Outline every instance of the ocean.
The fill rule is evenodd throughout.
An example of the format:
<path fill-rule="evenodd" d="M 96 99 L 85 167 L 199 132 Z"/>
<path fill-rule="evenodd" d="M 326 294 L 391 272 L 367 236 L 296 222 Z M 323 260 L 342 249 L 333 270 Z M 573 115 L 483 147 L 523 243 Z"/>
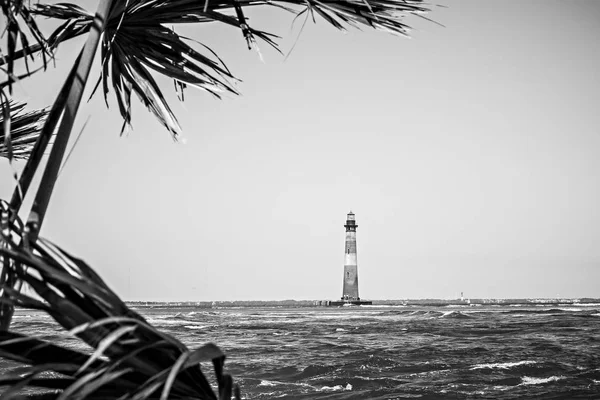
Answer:
<path fill-rule="evenodd" d="M 243 399 L 370 399 L 374 400 L 411 399 L 600 399 L 600 304 L 553 306 L 535 305 L 501 306 L 400 306 L 311 307 L 228 307 L 197 308 L 164 304 L 136 309 L 154 325 L 193 348 L 212 341 L 227 353 L 226 367 L 240 386 Z M 17 310 L 12 329 L 52 340 L 62 337 L 56 324 L 45 314 L 27 310 Z M 211 368 L 206 368 L 207 375 L 213 374 Z"/>

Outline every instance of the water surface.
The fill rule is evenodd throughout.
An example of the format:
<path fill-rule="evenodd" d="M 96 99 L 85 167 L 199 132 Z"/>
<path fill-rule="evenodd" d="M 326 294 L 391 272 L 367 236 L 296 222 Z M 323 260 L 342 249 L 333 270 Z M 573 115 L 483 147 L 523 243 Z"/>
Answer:
<path fill-rule="evenodd" d="M 293 399 L 464 399 L 547 399 L 600 398 L 600 304 L 581 306 L 460 306 L 438 307 L 406 306 L 316 307 L 289 308 L 273 307 L 247 308 L 180 308 L 164 304 L 160 307 L 137 309 L 151 323 L 193 348 L 212 341 L 227 353 L 226 367 L 240 385 L 244 399 L 288 398 Z M 49 318 L 41 313 L 22 310 L 16 315 L 13 328 L 17 331 L 33 333 L 51 340 L 62 336 Z M 72 346 L 79 346 L 75 340 L 70 340 Z M 207 365 L 207 375 L 213 374 Z"/>

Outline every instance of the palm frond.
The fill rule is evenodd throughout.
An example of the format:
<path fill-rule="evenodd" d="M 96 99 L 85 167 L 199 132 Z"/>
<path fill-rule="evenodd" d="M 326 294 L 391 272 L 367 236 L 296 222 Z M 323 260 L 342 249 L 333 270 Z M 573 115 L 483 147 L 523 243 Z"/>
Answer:
<path fill-rule="evenodd" d="M 176 118 L 154 78 L 152 72 L 174 79 L 176 89 L 183 90 L 187 85 L 205 90 L 218 97 L 223 93 L 238 94 L 233 84 L 235 78 L 214 52 L 200 43 L 211 54 L 205 55 L 193 48 L 169 26 L 175 24 L 217 22 L 240 29 L 250 48 L 257 48 L 256 39 L 260 39 L 277 50 L 277 36 L 251 27 L 243 11 L 244 7 L 263 6 L 277 7 L 296 13 L 308 12 L 319 15 L 334 27 L 343 30 L 347 27 L 364 25 L 396 34 L 407 35 L 410 27 L 402 21 L 405 14 L 421 14 L 429 11 L 420 0 L 279 0 L 130 0 L 114 2 L 107 22 L 102 44 L 102 74 L 96 86 L 102 85 L 105 101 L 111 85 L 115 93 L 120 113 L 124 120 L 124 127 L 131 124 L 131 94 L 135 93 L 143 104 L 155 115 L 163 126 L 176 138 L 181 129 Z M 72 4 L 62 3 L 55 5 L 38 5 L 34 12 L 48 17 L 66 20 L 50 37 L 49 41 L 53 46 L 63 41 L 87 32 L 91 26 L 92 16 L 80 7 Z M 235 12 L 234 17 L 227 12 Z"/>
<path fill-rule="evenodd" d="M 0 32 L 2 35 L 6 34 L 6 48 L 7 54 L 0 57 L 2 61 L 6 61 L 7 65 L 7 74 L 11 76 L 14 72 L 14 63 L 16 59 L 24 57 L 26 67 L 29 72 L 29 67 L 27 61 L 28 55 L 33 60 L 33 54 L 41 50 L 43 59 L 44 67 L 46 67 L 48 56 L 53 56 L 46 45 L 46 41 L 43 34 L 39 29 L 32 15 L 29 2 L 22 0 L 0 0 L 0 10 L 5 23 L 6 28 L 6 32 Z M 33 48 L 30 44 L 25 28 L 26 28 L 36 42 Z M 9 91 L 12 95 L 12 84 L 9 84 Z M 21 48 L 17 50 L 19 43 Z"/>
<path fill-rule="evenodd" d="M 31 336 L 8 331 L 0 331 L 0 356 L 25 365 L 18 375 L 5 375 L 0 378 L 0 386 L 9 386 L 9 391 L 3 394 L 4 398 L 17 398 L 25 389 L 52 390 L 46 394 L 55 399 L 157 399 L 161 398 L 180 399 L 230 399 L 233 388 L 231 377 L 223 371 L 224 355 L 217 346 L 210 343 L 192 351 L 178 340 L 157 330 L 140 315 L 128 307 L 85 262 L 69 254 L 49 241 L 40 238 L 28 248 L 21 222 L 15 218 L 9 233 L 4 229 L 2 239 L 4 246 L 0 247 L 0 258 L 23 267 L 12 271 L 18 279 L 28 284 L 42 300 L 37 300 L 5 286 L 0 302 L 12 306 L 25 306 L 47 312 L 65 329 L 65 333 L 77 337 L 91 348 L 91 352 L 78 351 Z M 220 395 L 215 394 L 210 383 L 203 373 L 200 364 L 206 362 L 212 362 Z M 9 210 L 8 203 L 2 202 L 2 210 Z"/>
<path fill-rule="evenodd" d="M 41 4 L 37 3 L 32 11 L 34 15 L 41 15 L 58 20 L 65 20 L 65 22 L 55 29 L 53 33 L 48 37 L 47 42 L 50 49 L 56 49 L 60 43 L 88 32 L 94 16 L 79 6 L 73 4 L 61 3 L 51 5 Z"/>
<path fill-rule="evenodd" d="M 227 68 L 218 61 L 213 60 L 195 50 L 183 41 L 174 31 L 161 25 L 157 25 L 151 29 L 121 27 L 113 42 L 109 41 L 110 32 L 105 33 L 102 49 L 104 67 L 102 76 L 105 99 L 108 92 L 108 79 L 112 77 L 112 82 L 121 114 L 127 124 L 131 124 L 131 92 L 133 91 L 171 133 L 176 137 L 180 132 L 180 127 L 162 92 L 152 76 L 151 70 L 173 78 L 177 83 L 203 89 L 219 97 L 221 92 L 237 93 L 233 86 L 226 79 L 234 79 Z"/>
<path fill-rule="evenodd" d="M 0 113 L 0 157 L 19 159 L 27 159 L 31 153 L 36 140 L 39 136 L 48 114 L 48 108 L 26 111 L 26 103 L 16 101 L 9 99 L 1 102 L 0 109 L 8 111 Z M 6 123 L 7 120 L 11 122 L 8 126 Z M 6 127 L 9 126 L 8 133 Z"/>

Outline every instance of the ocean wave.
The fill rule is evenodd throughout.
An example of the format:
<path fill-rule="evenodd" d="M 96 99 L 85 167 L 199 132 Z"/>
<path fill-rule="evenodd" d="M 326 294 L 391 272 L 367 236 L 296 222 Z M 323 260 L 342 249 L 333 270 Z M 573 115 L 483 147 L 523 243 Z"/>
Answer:
<path fill-rule="evenodd" d="M 385 319 L 392 318 L 400 316 L 401 317 L 424 317 L 435 318 L 443 315 L 445 312 L 430 310 L 393 310 L 386 312 L 380 317 Z"/>
<path fill-rule="evenodd" d="M 214 327 L 214 325 L 184 325 L 184 328 L 195 330 L 202 330 Z"/>
<path fill-rule="evenodd" d="M 182 319 L 169 319 L 155 318 L 146 319 L 148 323 L 155 326 L 159 326 L 168 327 L 166 326 L 175 327 L 182 327 L 190 329 L 202 329 L 216 326 L 214 325 L 206 325 L 206 323 L 198 322 Z"/>
<path fill-rule="evenodd" d="M 181 326 L 183 325 L 190 324 L 190 321 L 175 319 L 149 318 L 151 319 L 147 319 L 147 322 L 153 325 L 177 325 Z"/>
<path fill-rule="evenodd" d="M 34 317 L 34 316 L 29 314 L 23 315 L 16 315 L 16 314 L 12 316 L 13 321 L 14 320 L 25 319 L 29 319 Z"/>
<path fill-rule="evenodd" d="M 525 360 L 523 361 L 500 363 L 479 364 L 475 365 L 470 368 L 471 370 L 486 369 L 509 369 L 517 366 L 526 365 L 536 364 L 536 361 Z"/>
<path fill-rule="evenodd" d="M 304 388 L 309 388 L 319 392 L 349 391 L 351 391 L 353 388 L 352 384 L 348 383 L 347 382 L 345 386 L 340 384 L 329 386 L 325 385 L 325 386 L 318 387 L 305 383 L 300 383 L 286 382 L 266 380 L 261 380 L 257 387 L 266 387 L 289 386 L 296 386 Z"/>
<path fill-rule="evenodd" d="M 514 388 L 514 386 L 510 385 L 492 385 L 494 386 L 489 386 L 484 389 L 481 394 L 485 394 L 490 391 L 498 391 L 502 392 L 510 390 Z"/>
<path fill-rule="evenodd" d="M 343 320 L 364 319 L 366 317 L 379 315 L 379 313 L 366 313 L 364 312 L 352 313 L 350 311 L 346 312 L 338 313 L 334 314 L 312 315 L 310 316 L 310 320 Z M 306 318 L 303 316 L 299 318 Z"/>
<path fill-rule="evenodd" d="M 314 365 L 309 365 L 302 370 L 295 378 L 298 379 L 303 379 L 312 378 L 323 375 L 328 374 L 333 371 L 336 370 L 336 366 Z"/>
<path fill-rule="evenodd" d="M 348 383 L 345 387 L 341 385 L 336 385 L 331 387 L 329 386 L 324 386 L 318 391 L 351 391 L 353 387 L 352 386 L 352 385 Z"/>
<path fill-rule="evenodd" d="M 502 313 L 507 314 L 524 314 L 545 315 L 552 315 L 569 313 L 576 312 L 589 311 L 589 309 L 580 308 L 574 307 L 552 307 L 554 308 L 532 309 L 510 310 L 502 311 Z"/>
<path fill-rule="evenodd" d="M 473 316 L 468 315 L 465 313 L 458 311 L 447 311 L 449 312 L 445 312 L 438 318 L 443 318 L 462 319 L 466 319 L 473 318 Z"/>
<path fill-rule="evenodd" d="M 563 376 L 552 376 L 547 378 L 531 377 L 524 376 L 522 379 L 522 385 L 536 385 L 548 383 L 557 381 L 565 379 L 565 377 Z"/>
<path fill-rule="evenodd" d="M 452 371 L 452 369 L 433 369 L 431 370 L 427 370 L 419 372 L 412 373 L 409 375 L 410 377 L 429 376 L 441 375 L 446 374 Z"/>
<path fill-rule="evenodd" d="M 298 387 L 307 388 L 318 391 L 319 389 L 316 387 L 307 383 L 299 382 L 300 383 L 294 382 L 287 382 L 271 380 L 261 380 L 259 384 L 256 386 L 262 387 L 266 387 L 287 386 L 291 386 Z"/>

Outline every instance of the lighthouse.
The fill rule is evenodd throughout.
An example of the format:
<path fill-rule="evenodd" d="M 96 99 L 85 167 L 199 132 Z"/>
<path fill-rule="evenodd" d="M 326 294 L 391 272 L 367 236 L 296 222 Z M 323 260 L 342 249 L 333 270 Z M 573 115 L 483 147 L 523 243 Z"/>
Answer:
<path fill-rule="evenodd" d="M 344 306 L 367 305 L 372 305 L 372 301 L 361 300 L 359 296 L 358 283 L 357 258 L 356 230 L 358 226 L 356 223 L 355 215 L 351 210 L 347 215 L 345 227 L 345 243 L 343 287 L 341 300 L 333 301 L 329 300 L 315 301 L 315 305 L 320 306 Z"/>
<path fill-rule="evenodd" d="M 351 210 L 347 215 L 345 226 L 345 245 L 343 287 L 341 301 L 328 301 L 325 305 L 334 306 L 363 305 L 371 305 L 372 301 L 365 301 L 360 299 L 359 295 L 358 282 L 356 231 L 358 226 L 356 223 L 355 215 Z"/>
<path fill-rule="evenodd" d="M 347 215 L 346 223 L 344 226 L 346 230 L 345 241 L 345 255 L 344 270 L 343 285 L 342 300 L 347 301 L 358 301 L 360 300 L 358 288 L 357 257 L 356 234 L 356 230 L 358 226 L 355 219 L 355 214 L 350 211 Z"/>

